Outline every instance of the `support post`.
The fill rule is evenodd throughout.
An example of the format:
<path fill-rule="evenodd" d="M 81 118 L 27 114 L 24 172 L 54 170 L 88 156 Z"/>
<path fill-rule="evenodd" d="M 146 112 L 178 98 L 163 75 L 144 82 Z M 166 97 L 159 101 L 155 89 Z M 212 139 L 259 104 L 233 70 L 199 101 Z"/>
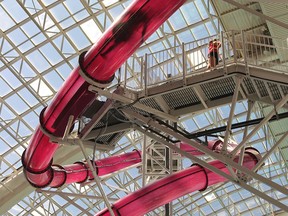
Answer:
<path fill-rule="evenodd" d="M 256 133 L 263 125 L 267 123 L 277 110 L 278 111 L 288 100 L 288 94 L 275 106 L 275 110 L 273 110 L 257 125 L 242 141 L 231 153 L 232 156 L 234 157 L 239 149 Z"/>
<path fill-rule="evenodd" d="M 231 129 L 232 123 L 233 118 L 236 105 L 238 97 L 240 86 L 240 85 L 242 81 L 243 77 L 236 76 L 236 84 L 233 97 L 232 100 L 230 112 L 227 124 L 225 135 L 222 151 L 222 153 L 226 153 L 227 149 L 228 139 L 229 141 Z"/>
<path fill-rule="evenodd" d="M 104 202 L 109 211 L 111 216 L 115 216 L 113 211 L 111 207 L 108 199 L 101 185 L 100 179 L 96 173 L 96 172 L 87 154 L 83 144 L 81 140 L 78 140 L 78 143 L 84 156 L 87 163 L 93 175 L 95 181 L 97 185 L 102 196 L 103 196 Z"/>
<path fill-rule="evenodd" d="M 187 74 L 187 61 L 186 56 L 185 45 L 186 44 L 182 43 L 182 57 L 183 73 L 183 85 L 186 86 L 187 84 L 186 76 Z"/>
<path fill-rule="evenodd" d="M 254 106 L 254 101 L 252 101 L 248 100 L 248 107 L 246 121 L 249 121 L 250 119 L 251 114 L 253 106 Z M 240 156 L 238 164 L 241 165 L 243 164 L 243 160 L 245 149 L 245 144 L 241 149 Z M 243 135 L 243 139 L 247 136 L 248 130 L 248 125 L 247 125 L 244 130 Z"/>

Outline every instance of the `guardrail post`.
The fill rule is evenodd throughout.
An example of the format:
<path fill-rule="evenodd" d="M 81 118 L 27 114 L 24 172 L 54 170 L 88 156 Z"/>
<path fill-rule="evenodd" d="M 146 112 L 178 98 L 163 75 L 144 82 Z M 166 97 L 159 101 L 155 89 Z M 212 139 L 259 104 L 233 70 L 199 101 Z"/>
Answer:
<path fill-rule="evenodd" d="M 141 89 L 143 89 L 143 85 L 144 81 L 143 79 L 144 79 L 143 75 L 144 77 L 143 73 L 144 61 L 143 56 L 141 56 L 140 61 L 140 85 Z"/>
<path fill-rule="evenodd" d="M 225 52 L 226 52 L 225 48 L 224 33 L 225 32 L 221 31 L 220 35 L 220 39 L 222 46 L 221 44 L 222 50 L 222 54 L 223 68 L 225 72 L 225 74 L 227 74 L 226 61 L 226 56 Z"/>
<path fill-rule="evenodd" d="M 186 44 L 182 43 L 182 56 L 183 72 L 183 85 L 186 86 L 187 82 L 186 78 L 187 70 L 186 54 L 185 45 Z"/>
<path fill-rule="evenodd" d="M 245 33 L 242 29 L 241 31 L 242 44 L 243 48 L 244 60 L 246 70 L 246 74 L 249 74 L 248 61 L 247 55 L 246 42 Z"/>
<path fill-rule="evenodd" d="M 147 75 L 148 71 L 147 66 L 147 61 L 148 57 L 147 56 L 147 52 L 144 57 L 144 63 L 143 67 L 144 71 L 143 69 L 144 77 L 144 86 L 145 96 L 149 95 L 148 94 L 147 90 L 148 80 L 148 73 Z"/>
<path fill-rule="evenodd" d="M 234 58 L 234 63 L 237 63 L 237 53 L 236 48 L 235 35 L 235 31 L 232 30 L 232 46 Z"/>

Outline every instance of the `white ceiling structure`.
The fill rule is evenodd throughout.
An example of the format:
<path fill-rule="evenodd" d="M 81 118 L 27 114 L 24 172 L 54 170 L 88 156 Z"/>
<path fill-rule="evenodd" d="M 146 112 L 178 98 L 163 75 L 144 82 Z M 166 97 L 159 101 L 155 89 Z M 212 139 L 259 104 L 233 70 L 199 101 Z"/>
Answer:
<path fill-rule="evenodd" d="M 226 182 L 209 187 L 204 191 L 195 191 L 177 199 L 146 214 L 147 215 L 244 215 L 285 215 L 288 204 L 288 140 L 287 136 L 288 122 L 286 118 L 287 109 L 288 81 L 287 75 L 288 45 L 288 1 L 217 0 L 189 0 L 178 10 L 151 36 L 142 45 L 127 62 L 141 62 L 146 54 L 147 59 L 152 56 L 161 65 L 160 55 L 154 53 L 174 49 L 185 46 L 190 59 L 192 75 L 184 79 L 173 79 L 174 74 L 185 74 L 182 70 L 182 66 L 164 68 L 157 76 L 164 77 L 170 82 L 143 90 L 143 84 L 139 76 L 141 68 L 127 63 L 121 67 L 121 76 L 117 72 L 113 85 L 99 94 L 99 100 L 105 101 L 118 84 L 125 89 L 124 96 L 142 99 L 136 108 L 143 111 L 143 106 L 150 107 L 154 115 L 169 123 L 177 118 L 177 126 L 199 140 L 212 139 L 216 137 L 231 138 L 240 144 L 254 147 L 259 151 L 264 159 L 257 173 L 248 173 L 249 181 L 244 183 L 230 179 Z M 48 105 L 72 70 L 78 63 L 78 57 L 83 51 L 87 50 L 100 38 L 102 34 L 133 1 L 127 0 L 2 0 L 0 4 L 0 98 L 0 215 L 94 215 L 107 206 L 97 182 L 93 181 L 87 183 L 65 185 L 59 188 L 49 188 L 35 189 L 25 180 L 21 159 L 22 154 L 29 144 L 30 139 L 39 122 L 39 116 L 42 109 Z M 117 138 L 109 140 L 108 146 L 86 145 L 89 156 L 100 159 L 137 149 L 141 150 L 153 139 L 169 147 L 169 142 L 157 139 L 153 130 L 158 129 L 166 136 L 181 140 L 178 131 L 167 132 L 164 124 L 157 128 L 153 119 L 139 113 L 128 121 L 113 127 L 104 123 L 90 133 L 90 139 L 96 142 L 114 133 Z M 163 173 L 152 177 L 143 172 L 143 163 L 100 178 L 101 185 L 110 204 L 141 188 L 147 183 L 163 177 Z M 206 67 L 205 62 L 206 56 L 204 44 L 216 37 L 224 41 L 221 66 L 219 70 L 202 74 Z M 63 145 L 58 150 L 52 162 L 56 164 L 70 164 L 85 158 L 78 145 Z M 197 158 L 179 158 L 178 170 L 188 168 Z M 198 158 L 205 163 L 216 157 L 208 154 Z M 147 130 L 132 121 L 137 116 Z M 134 102 L 125 100 L 120 96 L 116 99 L 123 104 Z M 232 65 L 227 61 L 235 59 L 242 64 Z M 255 124 L 247 125 L 248 120 L 260 120 Z M 231 126 L 243 122 L 242 126 L 231 128 Z M 104 128 L 105 132 L 98 137 L 97 133 Z M 167 76 L 171 68 L 172 80 Z M 186 99 L 194 101 L 188 104 Z"/>

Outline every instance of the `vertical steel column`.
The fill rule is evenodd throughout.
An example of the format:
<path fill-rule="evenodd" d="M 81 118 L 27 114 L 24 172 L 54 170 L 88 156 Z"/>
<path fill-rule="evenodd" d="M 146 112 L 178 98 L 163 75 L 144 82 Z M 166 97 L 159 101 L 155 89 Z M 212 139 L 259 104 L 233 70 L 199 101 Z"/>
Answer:
<path fill-rule="evenodd" d="M 187 84 L 186 76 L 187 74 L 187 63 L 186 56 L 185 45 L 186 44 L 182 43 L 182 58 L 183 74 L 183 85 L 186 86 Z"/>
<path fill-rule="evenodd" d="M 146 184 L 146 179 L 147 175 L 146 177 L 147 169 L 147 156 L 146 152 L 147 148 L 147 137 L 144 133 L 144 138 L 142 148 L 142 186 L 143 188 Z"/>
<path fill-rule="evenodd" d="M 257 171 L 262 165 L 264 162 L 274 151 L 281 143 L 287 136 L 288 135 L 288 131 L 286 131 L 284 135 L 274 144 L 268 152 L 264 155 L 260 161 L 258 161 L 258 162 L 253 169 L 253 171 Z"/>
<path fill-rule="evenodd" d="M 222 52 L 222 58 L 223 66 L 225 73 L 226 74 L 227 74 L 226 59 L 226 52 L 224 44 L 224 32 L 222 31 L 221 30 L 220 37 Z"/>
<path fill-rule="evenodd" d="M 252 101 L 248 100 L 248 108 L 247 112 L 246 121 L 249 121 L 250 119 L 251 114 L 253 106 L 254 106 L 254 101 Z M 245 151 L 245 147 L 244 145 L 241 149 L 240 156 L 239 155 L 239 160 L 238 164 L 241 165 L 243 164 L 244 153 Z M 243 139 L 247 136 L 248 130 L 248 126 L 246 126 L 243 133 Z"/>
<path fill-rule="evenodd" d="M 275 109 L 270 112 L 253 130 L 245 137 L 242 141 L 231 153 L 233 156 L 234 157 L 239 149 L 256 133 L 260 128 L 261 127 L 269 121 L 276 111 L 278 111 L 288 100 L 288 95 L 286 95 L 275 107 Z"/>
<path fill-rule="evenodd" d="M 79 139 L 78 142 L 79 145 L 83 154 L 88 165 L 93 175 L 95 181 L 98 187 L 100 192 L 103 197 L 105 203 L 109 211 L 111 216 L 115 216 L 111 207 L 108 199 L 101 185 L 100 179 L 99 179 L 98 175 L 97 175 L 95 170 L 87 154 L 83 144 L 82 142 L 83 141 Z"/>
<path fill-rule="evenodd" d="M 144 67 L 143 65 L 144 71 L 143 70 L 144 74 L 144 86 L 145 96 L 149 95 L 148 94 L 147 85 L 148 85 L 147 81 L 148 83 L 148 78 L 147 69 L 148 71 L 147 66 L 147 61 L 148 57 L 147 56 L 147 52 L 144 57 Z"/>
<path fill-rule="evenodd" d="M 237 63 L 237 56 L 236 51 L 237 53 L 236 48 L 235 43 L 236 45 L 235 38 L 235 33 L 236 35 L 235 31 L 232 30 L 232 46 L 234 59 L 234 63 Z"/>
<path fill-rule="evenodd" d="M 128 66 L 127 61 L 125 62 L 125 66 L 124 79 L 124 88 L 126 88 L 127 84 L 127 80 Z"/>
<path fill-rule="evenodd" d="M 246 40 L 245 36 L 246 38 L 246 36 L 243 30 L 241 30 L 241 36 L 243 48 L 244 57 L 244 61 L 246 70 L 246 74 L 250 75 L 249 74 L 248 60 L 247 55 Z"/>
<path fill-rule="evenodd" d="M 167 146 L 165 146 L 165 166 L 168 171 L 169 169 L 169 174 L 172 174 L 173 172 L 173 164 L 172 149 L 171 149 Z M 172 206 L 172 202 L 165 204 L 165 216 L 172 216 L 173 210 Z M 168 121 L 167 123 L 169 124 L 170 123 L 171 125 L 171 122 Z"/>
<path fill-rule="evenodd" d="M 236 105 L 238 97 L 239 89 L 240 89 L 240 85 L 243 79 L 243 77 L 236 76 L 236 84 L 234 94 L 232 100 L 230 112 L 227 124 L 225 135 L 223 146 L 222 151 L 221 149 L 222 153 L 223 153 L 227 151 L 227 146 L 228 140 L 230 137 L 230 135 L 232 123 L 233 118 Z"/>
<path fill-rule="evenodd" d="M 143 74 L 145 73 L 143 73 L 144 69 L 144 60 L 142 55 L 140 62 L 141 60 L 141 64 L 140 79 L 140 83 L 141 87 L 140 85 L 141 89 L 143 89 L 143 84 L 144 80 L 143 82 L 144 76 Z"/>

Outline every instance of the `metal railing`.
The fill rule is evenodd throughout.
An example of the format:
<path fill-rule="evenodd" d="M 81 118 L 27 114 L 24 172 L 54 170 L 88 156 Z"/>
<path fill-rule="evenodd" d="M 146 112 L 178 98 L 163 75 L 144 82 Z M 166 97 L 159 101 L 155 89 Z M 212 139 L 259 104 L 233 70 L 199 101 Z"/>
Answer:
<path fill-rule="evenodd" d="M 219 51 L 219 63 L 216 68 L 222 67 L 224 68 L 231 64 L 239 64 L 246 65 L 247 69 L 246 71 L 249 75 L 249 66 L 256 66 L 258 67 L 286 73 L 288 72 L 288 48 L 286 40 L 264 35 L 260 35 L 236 31 L 231 31 L 227 32 L 222 32 L 218 35 L 216 35 L 156 52 L 143 56 L 141 60 L 132 57 L 118 70 L 122 72 L 118 75 L 118 82 L 126 87 L 138 90 L 142 90 L 153 85 L 158 85 L 162 83 L 177 79 L 182 79 L 185 86 L 185 78 L 194 74 L 205 72 L 216 69 L 214 68 L 207 69 L 208 61 L 208 44 L 210 40 L 216 39 L 220 40 L 222 45 Z"/>

